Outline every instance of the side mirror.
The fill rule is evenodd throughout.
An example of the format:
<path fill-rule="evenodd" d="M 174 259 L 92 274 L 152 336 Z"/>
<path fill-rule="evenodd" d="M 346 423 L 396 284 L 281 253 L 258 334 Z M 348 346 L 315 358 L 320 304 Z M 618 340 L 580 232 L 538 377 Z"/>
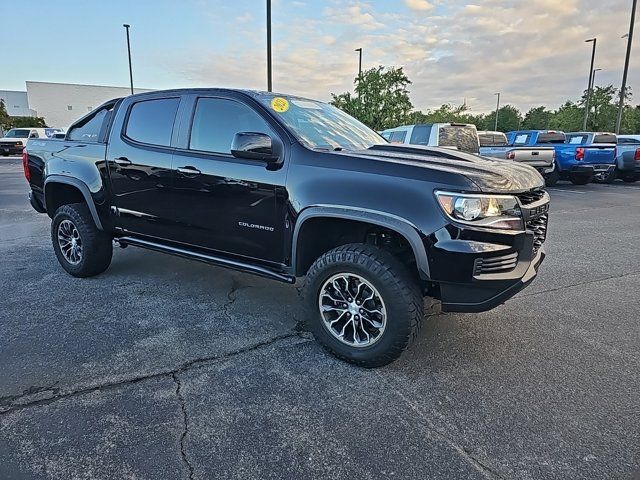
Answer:
<path fill-rule="evenodd" d="M 241 132 L 235 134 L 231 148 L 231 152 L 234 157 L 258 160 L 264 161 L 270 164 L 278 163 L 280 159 L 273 151 L 272 144 L 272 139 L 267 134 L 252 132 Z"/>

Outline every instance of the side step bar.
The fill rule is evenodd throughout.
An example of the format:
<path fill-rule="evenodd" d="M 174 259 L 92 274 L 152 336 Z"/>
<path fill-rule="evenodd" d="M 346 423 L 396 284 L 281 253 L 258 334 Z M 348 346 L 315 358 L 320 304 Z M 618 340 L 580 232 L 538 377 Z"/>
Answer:
<path fill-rule="evenodd" d="M 225 258 L 192 251 L 172 246 L 157 243 L 132 237 L 124 237 L 114 238 L 114 241 L 123 247 L 130 245 L 177 256 L 203 262 L 209 264 L 225 267 L 244 272 L 253 274 L 291 284 L 295 283 L 295 277 L 276 272 L 263 267 Z"/>

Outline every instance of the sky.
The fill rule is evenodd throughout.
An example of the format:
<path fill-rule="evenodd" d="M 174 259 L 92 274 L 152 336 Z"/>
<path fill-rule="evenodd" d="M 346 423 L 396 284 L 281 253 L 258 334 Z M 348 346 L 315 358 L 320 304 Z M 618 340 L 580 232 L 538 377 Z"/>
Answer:
<path fill-rule="evenodd" d="M 591 48 L 584 40 L 597 36 L 596 68 L 604 69 L 597 74 L 596 84 L 620 86 L 626 43 L 632 0 L 272 0 L 274 90 L 328 101 L 332 94 L 352 90 L 358 67 L 358 53 L 353 49 L 363 47 L 363 69 L 379 66 L 402 66 L 412 82 L 408 90 L 416 109 L 436 108 L 444 103 L 461 104 L 465 101 L 473 112 L 488 112 L 495 107 L 495 92 L 501 92 L 501 103 L 514 105 L 524 111 L 541 104 L 555 108 L 568 99 L 576 100 L 587 85 Z M 16 17 L 21 21 L 2 21 L 0 40 L 4 54 L 0 69 L 0 90 L 25 90 L 25 80 L 125 86 L 129 83 L 124 23 L 130 23 L 134 81 L 136 87 L 153 89 L 213 86 L 266 89 L 266 39 L 265 0 L 144 0 L 74 1 L 0 0 L 0 19 Z M 638 92 L 633 103 L 640 103 L 640 34 L 637 20 L 628 84 Z"/>

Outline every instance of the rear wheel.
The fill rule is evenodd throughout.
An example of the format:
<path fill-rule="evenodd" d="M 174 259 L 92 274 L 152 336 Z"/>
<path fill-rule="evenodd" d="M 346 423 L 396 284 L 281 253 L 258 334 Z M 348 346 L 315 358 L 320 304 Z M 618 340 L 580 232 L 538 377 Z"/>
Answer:
<path fill-rule="evenodd" d="M 373 246 L 362 244 L 351 244 L 338 247 L 322 255 L 312 266 L 308 272 L 303 293 L 309 328 L 320 343 L 333 354 L 346 361 L 368 368 L 383 366 L 396 360 L 407 347 L 416 335 L 424 314 L 424 301 L 418 282 L 409 272 L 405 266 L 389 253 Z"/>
<path fill-rule="evenodd" d="M 627 173 L 628 174 L 621 174 L 620 177 L 624 182 L 631 183 L 638 181 L 640 177 L 640 175 L 639 175 L 632 173 L 631 174 Z"/>
<path fill-rule="evenodd" d="M 593 178 L 593 175 L 589 174 L 571 174 L 569 178 L 572 183 L 576 185 L 585 185 L 591 182 Z"/>
<path fill-rule="evenodd" d="M 97 228 L 86 204 L 79 203 L 60 206 L 57 210 L 52 221 L 51 236 L 54 249 L 57 258 L 62 267 L 70 274 L 77 277 L 88 277 L 98 275 L 107 269 L 112 259 L 112 240 L 110 236 Z"/>
<path fill-rule="evenodd" d="M 556 165 L 553 171 L 549 173 L 544 176 L 545 180 L 545 185 L 548 186 L 555 186 L 559 180 L 560 179 L 560 175 L 559 170 L 557 165 Z"/>

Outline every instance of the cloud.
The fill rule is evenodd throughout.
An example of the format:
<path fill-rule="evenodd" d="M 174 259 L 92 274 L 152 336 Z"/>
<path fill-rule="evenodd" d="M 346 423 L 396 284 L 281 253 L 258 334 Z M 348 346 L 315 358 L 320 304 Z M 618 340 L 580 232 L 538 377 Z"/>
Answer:
<path fill-rule="evenodd" d="M 428 11 L 433 9 L 435 5 L 433 5 L 426 0 L 405 0 L 405 3 L 407 7 L 413 10 Z"/>
<path fill-rule="evenodd" d="M 591 48 L 584 40 L 595 36 L 599 39 L 595 67 L 604 69 L 598 73 L 598 84 L 620 84 L 626 44 L 620 37 L 628 28 L 629 6 L 627 0 L 610 0 L 604 9 L 599 0 L 528 0 L 485 0 L 472 5 L 468 0 L 432 1 L 434 7 L 427 16 L 396 8 L 390 10 L 373 1 L 345 0 L 328 0 L 320 13 L 309 1 L 306 7 L 292 9 L 286 0 L 280 0 L 278 9 L 274 10 L 274 29 L 273 60 L 275 89 L 329 101 L 330 94 L 351 90 L 358 65 L 357 47 L 363 47 L 363 68 L 370 68 L 378 65 L 403 66 L 413 83 L 410 88 L 412 102 L 419 109 L 433 108 L 448 102 L 460 104 L 465 98 L 475 112 L 489 112 L 495 107 L 494 92 L 501 91 L 503 103 L 513 104 L 522 110 L 543 104 L 555 108 L 568 99 L 578 99 L 586 86 Z M 223 46 L 194 44 L 192 50 L 162 63 L 186 76 L 190 84 L 236 86 L 243 88 L 265 88 L 266 65 L 264 47 L 264 25 L 262 17 L 254 12 L 254 18 L 222 32 L 227 44 Z M 628 84 L 640 91 L 640 62 L 635 62 L 640 42 L 635 41 Z"/>

